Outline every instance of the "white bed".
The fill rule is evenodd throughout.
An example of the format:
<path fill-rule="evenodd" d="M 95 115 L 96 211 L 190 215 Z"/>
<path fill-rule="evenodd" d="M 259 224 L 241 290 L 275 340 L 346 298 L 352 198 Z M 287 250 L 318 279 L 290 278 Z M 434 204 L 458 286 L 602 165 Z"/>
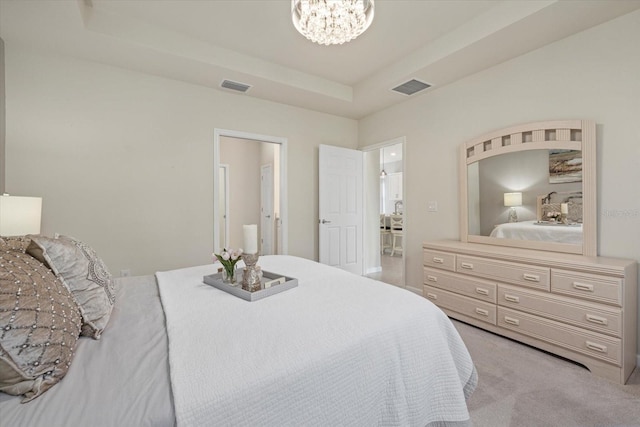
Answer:
<path fill-rule="evenodd" d="M 537 221 L 521 221 L 523 222 L 506 223 L 495 226 L 489 237 L 535 241 L 541 241 L 581 245 L 583 240 L 583 235 L 582 224 L 573 224 L 569 225 L 549 223 L 541 223 Z"/>
<path fill-rule="evenodd" d="M 115 309 L 100 340 L 80 339 L 74 360 L 65 378 L 48 391 L 28 403 L 20 404 L 21 398 L 0 393 L 0 411 L 3 425 L 56 426 L 81 425 L 101 426 L 300 425 L 417 425 L 460 426 L 470 424 L 466 401 L 478 382 L 475 369 L 465 346 L 447 316 L 427 300 L 408 291 L 296 257 L 272 256 L 259 258 L 263 269 L 298 278 L 300 286 L 256 302 L 247 302 L 203 283 L 202 276 L 216 272 L 214 265 L 158 273 L 148 277 L 119 280 Z"/>

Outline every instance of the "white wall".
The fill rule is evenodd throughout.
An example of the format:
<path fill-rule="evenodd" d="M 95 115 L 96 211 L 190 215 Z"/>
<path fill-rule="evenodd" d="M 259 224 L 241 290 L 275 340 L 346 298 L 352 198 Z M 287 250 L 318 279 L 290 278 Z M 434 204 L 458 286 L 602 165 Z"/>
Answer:
<path fill-rule="evenodd" d="M 9 193 L 43 196 L 43 234 L 58 232 L 74 236 L 93 246 L 115 275 L 127 267 L 136 275 L 211 262 L 213 247 L 213 130 L 219 128 L 284 137 L 288 139 L 289 254 L 317 260 L 317 181 L 318 145 L 322 143 L 352 148 L 357 146 L 357 121 L 346 119 L 90 62 L 56 56 L 5 43 L 7 132 L 6 137 L 6 186 Z"/>
<path fill-rule="evenodd" d="M 593 119 L 597 122 L 599 254 L 605 256 L 640 259 L 640 199 L 636 184 L 640 181 L 640 53 L 638 45 L 640 38 L 640 11 L 627 15 L 441 88 L 436 87 L 431 92 L 361 120 L 359 130 L 359 141 L 363 146 L 406 135 L 406 179 L 405 198 L 411 219 L 410 228 L 406 234 L 407 286 L 420 289 L 422 280 L 422 242 L 428 240 L 459 237 L 458 217 L 457 149 L 462 143 L 478 135 L 514 124 L 553 119 Z M 427 203 L 431 200 L 438 201 L 439 212 L 427 212 Z"/>
<path fill-rule="evenodd" d="M 365 274 L 369 274 L 381 271 L 380 242 L 380 150 L 375 150 L 365 151 L 364 160 L 364 172 L 365 176 L 363 181 L 364 193 L 364 230 L 363 234 L 364 238 L 364 257 L 363 261 Z"/>

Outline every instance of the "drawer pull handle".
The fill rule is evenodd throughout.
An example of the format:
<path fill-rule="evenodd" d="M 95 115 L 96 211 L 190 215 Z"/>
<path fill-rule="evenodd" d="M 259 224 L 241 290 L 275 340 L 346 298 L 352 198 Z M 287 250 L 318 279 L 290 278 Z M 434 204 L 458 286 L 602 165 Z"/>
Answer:
<path fill-rule="evenodd" d="M 524 280 L 529 281 L 536 282 L 540 282 L 540 277 L 537 275 L 524 273 L 523 276 Z"/>
<path fill-rule="evenodd" d="M 444 259 L 442 258 L 437 257 L 433 257 L 433 262 L 438 264 L 442 264 L 444 263 Z"/>
<path fill-rule="evenodd" d="M 593 292 L 594 288 L 594 286 L 589 284 L 586 284 L 578 282 L 573 282 L 573 288 L 574 288 L 578 290 Z"/>
<path fill-rule="evenodd" d="M 594 323 L 602 325 L 608 325 L 608 321 L 607 319 L 602 317 L 589 314 L 586 314 L 586 319 L 591 322 Z"/>
<path fill-rule="evenodd" d="M 514 325 L 519 326 L 519 320 L 517 319 L 506 316 L 505 315 L 504 320 L 505 322 Z"/>
<path fill-rule="evenodd" d="M 432 282 L 436 282 L 438 281 L 436 276 L 430 275 L 428 275 L 427 278 L 427 280 Z"/>
<path fill-rule="evenodd" d="M 507 294 L 504 295 L 505 300 L 510 302 L 519 303 L 519 297 L 513 295 Z"/>
<path fill-rule="evenodd" d="M 427 296 L 429 299 L 436 300 L 438 299 L 437 295 L 432 293 L 427 293 Z"/>
<path fill-rule="evenodd" d="M 607 347 L 603 345 L 595 343 L 588 341 L 586 341 L 586 345 L 589 349 L 603 353 L 607 353 Z"/>
<path fill-rule="evenodd" d="M 489 295 L 489 291 L 486 289 L 478 287 L 476 287 L 476 293 L 487 296 Z"/>
<path fill-rule="evenodd" d="M 476 313 L 481 315 L 484 316 L 488 316 L 489 312 L 487 310 L 479 308 L 476 308 L 475 311 Z"/>
<path fill-rule="evenodd" d="M 465 269 L 473 269 L 473 264 L 471 263 L 462 262 L 461 265 L 462 268 Z"/>

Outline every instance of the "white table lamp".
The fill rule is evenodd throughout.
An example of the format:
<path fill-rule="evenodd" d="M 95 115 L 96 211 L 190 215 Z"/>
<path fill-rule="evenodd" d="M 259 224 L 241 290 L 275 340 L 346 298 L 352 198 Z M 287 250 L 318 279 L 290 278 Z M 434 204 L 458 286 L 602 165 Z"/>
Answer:
<path fill-rule="evenodd" d="M 39 234 L 41 226 L 41 218 L 42 198 L 36 197 L 19 197 L 6 194 L 0 196 L 0 236 L 18 236 L 30 234 Z"/>
<path fill-rule="evenodd" d="M 522 192 L 513 192 L 511 193 L 504 193 L 504 207 L 511 207 L 509 214 L 509 222 L 518 222 L 517 213 L 515 207 L 522 205 Z"/>

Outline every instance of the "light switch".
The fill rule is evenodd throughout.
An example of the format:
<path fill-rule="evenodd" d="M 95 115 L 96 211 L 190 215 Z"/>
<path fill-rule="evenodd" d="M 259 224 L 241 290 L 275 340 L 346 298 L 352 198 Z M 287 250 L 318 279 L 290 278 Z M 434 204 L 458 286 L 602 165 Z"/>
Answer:
<path fill-rule="evenodd" d="M 437 201 L 428 201 L 428 203 L 427 210 L 430 212 L 437 212 L 438 210 Z"/>

